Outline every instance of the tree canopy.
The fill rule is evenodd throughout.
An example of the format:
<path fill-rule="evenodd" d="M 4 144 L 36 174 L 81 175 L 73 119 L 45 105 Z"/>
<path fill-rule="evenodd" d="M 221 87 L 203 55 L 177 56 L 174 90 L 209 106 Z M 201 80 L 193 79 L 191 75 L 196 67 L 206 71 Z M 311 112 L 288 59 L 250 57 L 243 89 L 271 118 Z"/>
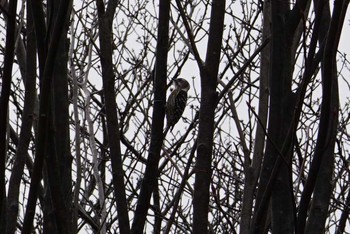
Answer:
<path fill-rule="evenodd" d="M 232 1 L 218 0 L 162 1 L 126 0 L 82 0 L 10 1 L 2 0 L 0 7 L 0 233 L 230 233 L 349 233 L 350 184 L 349 149 L 350 98 L 349 91 L 350 64 L 347 53 L 347 46 L 349 22 L 346 14 L 349 1 L 305 0 L 251 0 Z M 185 78 L 191 85 L 184 114 L 172 131 L 164 132 L 166 100 L 172 88 L 172 79 Z"/>

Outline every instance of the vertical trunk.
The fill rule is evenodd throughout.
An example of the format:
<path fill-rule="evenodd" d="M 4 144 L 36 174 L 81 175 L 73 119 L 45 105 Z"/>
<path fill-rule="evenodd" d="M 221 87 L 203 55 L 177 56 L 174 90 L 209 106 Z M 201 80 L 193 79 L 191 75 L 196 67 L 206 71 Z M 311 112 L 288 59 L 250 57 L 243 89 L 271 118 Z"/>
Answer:
<path fill-rule="evenodd" d="M 56 179 L 59 178 L 58 168 L 55 156 L 56 150 L 55 143 L 55 139 L 52 134 L 55 130 L 53 124 L 52 110 L 50 106 L 51 97 L 52 97 L 51 89 L 53 82 L 52 76 L 53 77 L 55 61 L 58 49 L 58 45 L 64 28 L 64 24 L 60 19 L 65 19 L 72 1 L 66 0 L 61 0 L 59 6 L 57 20 L 54 21 L 54 25 L 50 39 L 49 47 L 45 61 L 45 64 L 40 64 L 43 71 L 41 83 L 40 109 L 37 146 L 34 169 L 30 188 L 26 214 L 24 218 L 23 233 L 30 233 L 35 211 L 36 201 L 38 194 L 38 189 L 40 185 L 41 175 L 44 157 L 47 156 L 46 160 L 47 160 L 49 182 L 52 195 L 52 201 L 57 212 L 57 218 L 56 220 L 59 232 L 68 233 L 64 209 L 64 205 L 60 185 Z M 35 9 L 40 11 L 42 9 Z M 36 30 L 40 31 L 37 27 Z M 38 16 L 37 14 L 34 18 Z"/>
<path fill-rule="evenodd" d="M 150 199 L 156 185 L 161 148 L 163 143 L 163 132 L 165 111 L 166 95 L 167 60 L 169 33 L 170 4 L 170 0 L 160 0 L 159 7 L 159 22 L 157 42 L 157 50 L 154 81 L 154 106 L 152 116 L 151 143 L 150 142 L 149 154 L 147 160 L 147 165 L 143 181 L 142 182 L 140 193 L 136 209 L 135 216 L 132 227 L 132 233 L 139 234 L 143 233 L 143 231 L 148 210 L 150 205 Z"/>
<path fill-rule="evenodd" d="M 334 149 L 336 134 L 339 105 L 338 100 L 337 68 L 335 67 L 332 72 L 331 76 L 334 81 L 334 85 L 331 87 L 332 91 L 331 103 L 332 109 L 336 109 L 337 111 L 331 114 L 330 134 L 332 139 L 330 144 L 325 151 L 323 157 L 320 167 L 320 171 L 316 181 L 313 199 L 310 209 L 310 214 L 305 229 L 305 233 L 324 233 L 324 226 L 328 213 L 328 207 L 333 186 L 332 180 L 334 167 Z M 316 10 L 322 3 L 322 14 L 321 18 L 323 27 L 321 29 L 318 36 L 319 44 L 322 44 L 327 38 L 328 29 L 330 25 L 331 19 L 329 5 L 329 1 L 318 0 L 314 0 Z M 324 69 L 325 64 L 321 62 L 321 69 Z M 337 64 L 334 60 L 333 64 Z"/>
<path fill-rule="evenodd" d="M 66 215 L 65 216 L 68 232 L 70 229 L 72 217 L 71 218 L 72 213 L 70 209 L 72 206 L 72 198 L 71 189 L 72 185 L 71 170 L 71 163 L 72 161 L 70 153 L 69 138 L 69 119 L 68 108 L 69 104 L 68 97 L 68 73 L 67 69 L 68 59 L 68 54 L 67 35 L 70 12 L 71 12 L 71 4 L 68 9 L 68 13 L 65 19 L 62 20 L 64 27 L 58 46 L 58 53 L 55 60 L 55 65 L 53 77 L 53 97 L 52 104 L 54 114 L 53 123 L 55 126 L 54 138 L 56 139 L 56 157 L 60 182 L 60 186 L 62 191 L 62 198 L 64 202 L 63 211 Z M 59 1 L 52 1 L 53 7 L 51 14 L 56 20 L 59 5 Z"/>
<path fill-rule="evenodd" d="M 259 123 L 256 130 L 254 150 L 252 165 L 250 165 L 246 168 L 245 179 L 245 184 L 242 205 L 241 219 L 240 232 L 242 234 L 249 233 L 251 223 L 251 219 L 253 207 L 253 202 L 255 190 L 260 172 L 261 168 L 263 152 L 265 144 L 265 131 L 267 119 L 268 107 L 269 90 L 268 83 L 268 79 L 270 67 L 270 45 L 267 45 L 261 52 L 260 82 L 259 83 L 259 106 L 258 113 Z M 271 33 L 271 4 L 270 0 L 264 1 L 263 18 L 263 40 L 267 40 Z"/>
<path fill-rule="evenodd" d="M 46 137 L 42 135 L 45 134 L 45 129 L 47 128 L 46 121 L 46 115 L 41 115 L 46 107 L 47 104 L 43 101 L 48 101 L 42 97 L 48 98 L 49 94 L 49 90 L 46 92 L 42 92 L 43 81 L 45 66 L 45 62 L 47 54 L 47 46 L 45 41 L 46 33 L 46 27 L 43 8 L 42 4 L 37 1 L 29 1 L 28 8 L 31 8 L 34 24 L 36 38 L 36 42 L 38 51 L 39 65 L 40 90 L 41 99 L 39 104 L 39 108 L 38 115 L 40 117 L 38 121 L 37 128 L 35 129 L 36 139 L 36 152 L 35 159 L 32 171 L 30 187 L 29 191 L 27 204 L 23 221 L 22 233 L 30 233 L 35 212 L 36 205 L 36 201 L 38 194 L 38 190 L 40 186 L 40 181 L 42 177 L 42 171 Z M 49 78 L 47 82 L 50 82 Z"/>
<path fill-rule="evenodd" d="M 121 155 L 119 126 L 117 110 L 115 86 L 115 77 L 113 69 L 112 52 L 113 54 L 112 43 L 112 24 L 116 8 L 119 1 L 113 0 L 108 1 L 107 8 L 105 9 L 103 0 L 96 0 L 98 15 L 99 32 L 100 52 L 100 57 L 102 69 L 102 73 L 103 89 L 105 101 L 105 106 L 107 125 L 108 138 L 112 169 L 112 178 L 114 189 L 114 193 L 116 200 L 120 233 L 130 233 L 130 229 L 124 180 L 124 174 Z"/>
<path fill-rule="evenodd" d="M 298 26 L 298 18 L 290 18 L 292 12 L 289 8 L 289 1 L 279 1 L 271 0 L 272 32 L 271 61 L 269 85 L 270 89 L 270 104 L 269 113 L 268 136 L 259 185 L 258 190 L 254 219 L 254 225 L 251 230 L 252 233 L 260 233 L 264 230 L 267 214 L 268 204 L 270 204 L 271 214 L 271 227 L 274 233 L 294 233 L 295 213 L 295 208 L 291 180 L 291 166 L 290 162 L 292 154 L 292 145 L 294 133 L 293 122 L 294 115 L 295 97 L 291 90 L 294 60 L 293 45 L 293 40 L 299 40 L 299 36 L 295 35 L 297 24 Z"/>
<path fill-rule="evenodd" d="M 20 135 L 14 164 L 9 182 L 9 186 L 7 208 L 7 220 L 6 233 L 10 234 L 15 233 L 17 223 L 19 191 L 21 181 L 28 147 L 30 140 L 34 108 L 36 100 L 36 52 L 34 28 L 32 16 L 31 12 L 31 8 L 27 7 L 27 29 L 28 33 L 27 38 L 27 49 L 26 53 L 23 53 L 25 60 L 23 66 L 25 66 L 24 80 L 25 86 L 25 95 L 23 111 L 23 115 Z"/>
<path fill-rule="evenodd" d="M 266 153 L 266 169 L 272 166 L 278 157 L 282 157 L 282 162 L 277 173 L 276 180 L 272 190 L 271 199 L 271 226 L 274 233 L 294 233 L 294 206 L 292 194 L 291 175 L 291 165 L 290 167 L 291 154 L 291 150 L 281 150 L 291 148 L 292 141 L 282 136 L 287 136 L 292 119 L 292 112 L 294 104 L 291 91 L 292 71 L 292 66 L 293 62 L 291 53 L 291 49 L 293 34 L 290 34 L 287 15 L 289 12 L 289 1 L 272 1 L 271 7 L 272 11 L 272 52 L 270 84 L 270 111 L 269 128 L 268 133 L 271 139 L 267 144 Z"/>
<path fill-rule="evenodd" d="M 314 156 L 311 163 L 308 177 L 301 197 L 298 216 L 298 233 L 314 233 L 323 231 L 325 221 L 327 217 L 329 201 L 332 189 L 331 179 L 332 180 L 334 157 L 334 148 L 337 130 L 338 112 L 339 105 L 338 96 L 338 87 L 337 74 L 336 57 L 340 36 L 348 4 L 348 1 L 335 1 L 331 20 L 326 41 L 322 64 L 322 98 L 320 124 Z M 310 211 L 307 210 L 311 199 L 312 193 L 314 193 Z M 305 229 L 305 225 L 308 212 L 309 216 L 308 222 Z M 325 37 L 321 30 L 320 38 Z M 325 12 L 324 10 L 324 16 L 327 16 Z"/>
<path fill-rule="evenodd" d="M 72 220 L 70 216 L 73 213 L 68 211 L 68 207 L 71 207 L 71 194 L 70 196 L 71 184 L 69 154 L 68 99 L 67 60 L 66 38 L 68 26 L 67 25 L 69 17 L 70 5 L 67 8 L 66 17 L 59 21 L 62 25 L 62 30 L 57 45 L 57 54 L 54 59 L 54 64 L 53 69 L 52 80 L 53 84 L 51 90 L 49 117 L 49 138 L 48 151 L 46 161 L 47 177 L 46 182 L 47 183 L 44 212 L 44 231 L 48 233 L 54 233 L 60 230 L 70 233 L 70 221 Z M 61 1 L 48 1 L 47 6 L 47 20 L 48 28 L 47 41 L 50 41 L 54 34 L 54 28 L 59 12 L 59 6 Z M 44 66 L 50 66 L 48 63 Z"/>
<path fill-rule="evenodd" d="M 12 69 L 13 62 L 14 58 L 15 40 L 16 16 L 17 0 L 12 0 L 14 1 L 10 1 L 8 11 L 8 21 L 6 31 L 6 42 L 4 64 L 3 73 L 1 94 L 0 99 L 0 232 L 3 233 L 5 232 L 5 224 L 6 210 L 5 206 L 6 202 L 5 174 L 5 166 L 7 151 L 7 142 L 6 137 L 8 122 L 8 108 L 10 91 L 11 87 Z"/>
<path fill-rule="evenodd" d="M 197 158 L 195 168 L 195 179 L 193 205 L 193 233 L 208 233 L 208 219 L 209 197 L 209 190 L 212 172 L 211 167 L 213 142 L 214 126 L 215 110 L 218 96 L 216 92 L 217 82 L 217 78 L 220 60 L 221 44 L 223 32 L 225 9 L 225 1 L 221 0 L 213 0 L 212 4 L 209 34 L 205 66 L 201 68 L 200 74 L 201 76 L 201 99 L 199 117 L 199 127 L 197 153 Z"/>
<path fill-rule="evenodd" d="M 67 64 L 67 51 L 65 46 L 69 14 L 67 14 L 66 19 L 62 21 L 64 27 L 58 45 L 58 51 L 57 55 L 54 59 L 53 78 L 53 83 L 50 102 L 51 102 L 50 109 L 51 115 L 49 124 L 51 133 L 49 134 L 51 143 L 49 146 L 51 153 L 48 154 L 50 163 L 46 163 L 46 167 L 49 171 L 45 175 L 49 177 L 54 176 L 50 179 L 45 177 L 46 185 L 45 207 L 43 207 L 44 219 L 43 227 L 45 233 L 56 233 L 59 228 L 57 225 L 64 226 L 69 234 L 69 225 L 71 218 L 67 215 L 58 216 L 59 213 L 64 214 L 73 214 L 67 210 L 71 206 L 71 196 L 69 195 L 71 188 L 71 179 L 70 175 L 71 167 L 69 160 L 69 143 L 68 120 L 68 101 Z M 54 25 L 58 12 L 60 2 L 48 1 L 47 17 L 48 31 L 47 42 L 52 37 Z M 58 191 L 54 192 L 49 188 L 53 186 Z M 60 164 L 65 164 L 64 168 L 60 170 Z M 58 194 L 60 194 L 56 199 L 52 198 Z M 57 203 L 55 207 L 53 202 Z M 51 186 L 51 182 L 55 184 Z M 68 13 L 71 11 L 68 8 Z M 56 201 L 58 199 L 61 201 Z"/>

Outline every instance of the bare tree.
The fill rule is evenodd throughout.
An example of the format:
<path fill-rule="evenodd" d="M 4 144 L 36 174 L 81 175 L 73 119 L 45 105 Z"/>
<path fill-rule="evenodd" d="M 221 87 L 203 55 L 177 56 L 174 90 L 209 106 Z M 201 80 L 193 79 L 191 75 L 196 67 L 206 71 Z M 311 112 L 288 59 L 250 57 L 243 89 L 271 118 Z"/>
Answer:
<path fill-rule="evenodd" d="M 349 35 L 341 35 L 346 22 L 347 1 L 336 0 L 333 5 L 324 0 L 272 1 L 178 1 L 115 1 L 85 1 L 1 1 L 0 14 L 0 95 L 0 170 L 2 174 L 0 205 L 0 230 L 5 233 L 23 232 L 74 233 L 271 233 L 343 233 L 349 231 L 349 109 L 348 80 L 350 63 L 341 44 Z M 191 85 L 184 114 L 171 132 L 165 132 L 164 121 L 167 93 L 172 90 L 171 81 L 180 77 L 186 79 Z"/>

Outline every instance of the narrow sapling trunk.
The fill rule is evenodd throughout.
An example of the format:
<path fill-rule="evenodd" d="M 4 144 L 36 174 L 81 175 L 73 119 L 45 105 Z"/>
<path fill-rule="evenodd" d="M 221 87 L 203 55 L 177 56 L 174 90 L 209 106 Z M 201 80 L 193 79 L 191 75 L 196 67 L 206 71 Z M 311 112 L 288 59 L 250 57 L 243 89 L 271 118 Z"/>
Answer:
<path fill-rule="evenodd" d="M 224 22 L 225 10 L 225 1 L 221 0 L 213 0 L 212 5 L 210 27 L 205 66 L 201 68 L 200 72 L 201 78 L 201 97 L 199 119 L 199 129 L 198 136 L 197 157 L 195 167 L 195 179 L 193 205 L 193 233 L 207 233 L 208 229 L 209 193 L 209 189 L 211 181 L 211 177 L 212 173 L 211 168 L 213 143 L 215 111 L 218 97 L 216 92 L 218 71 L 219 67 Z"/>

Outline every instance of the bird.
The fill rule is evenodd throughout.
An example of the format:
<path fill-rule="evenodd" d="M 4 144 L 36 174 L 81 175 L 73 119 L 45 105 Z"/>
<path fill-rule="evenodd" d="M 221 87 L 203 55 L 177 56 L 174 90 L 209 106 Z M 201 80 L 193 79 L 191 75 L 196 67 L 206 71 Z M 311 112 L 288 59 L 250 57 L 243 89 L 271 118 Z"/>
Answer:
<path fill-rule="evenodd" d="M 187 93 L 190 88 L 190 84 L 189 83 L 186 79 L 182 78 L 178 78 L 173 80 L 173 81 L 175 87 L 174 89 L 169 96 L 166 103 L 166 114 L 167 124 L 165 132 L 166 134 L 170 128 L 171 132 L 172 131 L 174 126 L 178 122 L 182 115 L 186 107 L 187 101 Z"/>

